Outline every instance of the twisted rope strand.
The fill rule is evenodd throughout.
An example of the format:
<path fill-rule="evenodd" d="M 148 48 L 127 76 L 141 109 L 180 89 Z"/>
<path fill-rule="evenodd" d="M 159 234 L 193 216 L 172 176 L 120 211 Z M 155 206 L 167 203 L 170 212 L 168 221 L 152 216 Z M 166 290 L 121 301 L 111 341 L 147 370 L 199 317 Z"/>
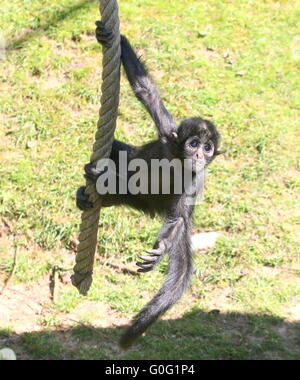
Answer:
<path fill-rule="evenodd" d="M 101 89 L 102 93 L 99 117 L 93 150 L 90 161 L 95 164 L 98 160 L 110 157 L 111 148 L 114 138 L 119 101 L 120 83 L 120 57 L 121 53 L 120 46 L 119 18 L 118 13 L 118 4 L 117 0 L 100 0 L 100 12 L 102 20 L 106 27 L 114 32 L 114 38 L 112 42 L 112 46 L 108 48 L 103 47 L 103 59 L 102 84 Z M 85 193 L 89 196 L 89 200 L 94 203 L 94 208 L 83 212 L 81 218 L 81 223 L 76 258 L 76 264 L 73 269 L 74 273 L 71 277 L 72 283 L 82 295 L 86 295 L 92 283 L 92 279 L 94 259 L 97 245 L 97 237 L 101 206 L 101 198 L 97 192 L 95 184 L 87 180 Z"/>

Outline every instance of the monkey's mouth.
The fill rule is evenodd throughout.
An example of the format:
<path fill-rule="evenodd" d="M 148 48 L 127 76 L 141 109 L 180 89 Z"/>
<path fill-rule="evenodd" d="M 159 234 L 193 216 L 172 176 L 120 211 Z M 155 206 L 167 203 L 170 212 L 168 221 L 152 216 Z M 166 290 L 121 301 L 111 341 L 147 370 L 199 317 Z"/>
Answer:
<path fill-rule="evenodd" d="M 197 172 L 195 173 L 202 171 L 205 167 L 205 163 L 204 165 L 203 161 L 195 160 L 193 160 L 192 164 L 192 168 L 193 172 Z"/>
<path fill-rule="evenodd" d="M 203 162 L 203 161 L 198 160 L 194 160 L 188 159 L 190 160 L 184 160 L 184 169 L 190 171 L 194 172 L 192 173 L 197 173 L 203 171 L 205 167 L 205 165 Z"/>

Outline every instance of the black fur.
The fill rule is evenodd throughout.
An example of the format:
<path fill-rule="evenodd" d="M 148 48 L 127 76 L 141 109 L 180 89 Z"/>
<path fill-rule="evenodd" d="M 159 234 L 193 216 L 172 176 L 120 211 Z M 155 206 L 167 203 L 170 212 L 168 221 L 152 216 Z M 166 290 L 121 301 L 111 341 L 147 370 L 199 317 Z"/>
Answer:
<path fill-rule="evenodd" d="M 102 206 L 106 207 L 123 204 L 136 208 L 152 215 L 156 213 L 163 215 L 166 221 L 159 234 L 152 250 L 148 250 L 148 256 L 141 256 L 141 262 L 137 263 L 140 272 L 146 272 L 153 269 L 168 252 L 169 255 L 168 275 L 162 287 L 152 300 L 137 314 L 131 325 L 122 336 L 120 342 L 121 347 L 127 348 L 154 322 L 180 298 L 189 285 L 193 269 L 191 243 L 190 239 L 194 206 L 187 203 L 187 195 L 184 191 L 181 195 L 173 193 L 165 195 L 161 193 L 157 194 L 127 194 L 103 195 L 102 200 Z M 190 118 L 183 121 L 178 127 L 174 119 L 166 109 L 156 87 L 151 80 L 145 67 L 135 54 L 126 37 L 121 36 L 121 58 L 130 84 L 135 94 L 148 111 L 154 121 L 158 131 L 158 139 L 140 147 L 135 147 L 115 140 L 112 147 L 111 157 L 117 166 L 118 182 L 124 173 L 119 172 L 120 164 L 118 156 L 120 151 L 127 152 L 129 161 L 135 158 L 143 158 L 149 165 L 152 159 L 166 159 L 171 160 L 175 158 L 182 160 L 190 157 L 196 164 L 200 163 L 206 166 L 219 154 L 219 141 L 220 137 L 215 126 L 210 121 L 199 118 Z M 108 48 L 110 47 L 111 32 L 107 31 L 101 22 L 97 22 L 96 36 L 99 42 Z M 93 206 L 84 192 L 84 188 L 79 188 L 77 195 L 77 204 L 80 209 L 87 209 Z M 85 166 L 86 177 L 96 181 L 100 173 L 91 163 Z M 193 167 L 192 184 L 196 180 L 198 173 Z M 171 181 L 178 174 L 174 171 Z M 212 150 L 208 149 L 212 144 Z M 129 179 L 130 175 L 127 169 Z"/>

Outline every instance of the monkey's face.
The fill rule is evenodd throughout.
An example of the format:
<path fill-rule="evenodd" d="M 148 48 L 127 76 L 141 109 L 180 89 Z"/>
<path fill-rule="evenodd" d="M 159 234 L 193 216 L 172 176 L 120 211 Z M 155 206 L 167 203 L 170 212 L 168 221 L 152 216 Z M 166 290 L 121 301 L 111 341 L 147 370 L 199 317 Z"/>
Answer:
<path fill-rule="evenodd" d="M 184 153 L 185 159 L 188 159 L 187 166 L 194 172 L 198 172 L 204 169 L 205 166 L 212 161 L 212 156 L 213 158 L 215 148 L 213 142 L 210 140 L 204 139 L 197 135 L 189 138 L 185 141 L 184 148 Z"/>
<path fill-rule="evenodd" d="M 194 172 L 198 172 L 204 169 L 215 157 L 219 153 L 218 150 L 220 136 L 215 126 L 209 121 L 198 118 L 191 118 L 183 121 L 178 128 L 178 140 L 183 157 L 182 158 L 186 160 L 185 167 L 186 167 Z"/>

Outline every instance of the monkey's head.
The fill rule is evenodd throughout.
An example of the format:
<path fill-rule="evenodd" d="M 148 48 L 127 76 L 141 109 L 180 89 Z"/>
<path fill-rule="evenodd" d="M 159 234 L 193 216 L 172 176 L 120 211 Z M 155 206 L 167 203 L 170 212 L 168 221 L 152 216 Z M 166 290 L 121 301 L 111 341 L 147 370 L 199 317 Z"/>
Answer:
<path fill-rule="evenodd" d="M 179 150 L 181 159 L 189 159 L 192 164 L 192 168 L 193 172 L 197 172 L 201 170 L 210 163 L 211 163 L 216 156 L 221 153 L 219 151 L 220 136 L 216 128 L 212 122 L 199 118 L 190 118 L 181 122 L 178 128 L 177 132 L 173 133 L 172 136 Z"/>

